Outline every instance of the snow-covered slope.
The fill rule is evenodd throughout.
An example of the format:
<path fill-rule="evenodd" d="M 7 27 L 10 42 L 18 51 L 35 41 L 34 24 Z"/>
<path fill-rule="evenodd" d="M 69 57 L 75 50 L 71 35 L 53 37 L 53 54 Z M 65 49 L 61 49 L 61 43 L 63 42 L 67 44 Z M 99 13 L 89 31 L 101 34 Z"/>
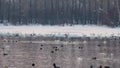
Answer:
<path fill-rule="evenodd" d="M 112 36 L 112 35 L 116 36 L 120 36 L 120 28 L 116 27 L 117 28 L 111 28 L 104 26 L 87 25 L 83 26 L 82 25 L 68 26 L 45 26 L 37 25 L 23 26 L 5 26 L 1 25 L 0 28 L 0 33 L 13 33 L 28 34 L 34 34 L 32 33 L 37 34 L 45 35 L 49 34 L 53 34 L 57 35 L 68 34 L 71 36 L 85 36 L 83 35 L 90 36 Z"/>

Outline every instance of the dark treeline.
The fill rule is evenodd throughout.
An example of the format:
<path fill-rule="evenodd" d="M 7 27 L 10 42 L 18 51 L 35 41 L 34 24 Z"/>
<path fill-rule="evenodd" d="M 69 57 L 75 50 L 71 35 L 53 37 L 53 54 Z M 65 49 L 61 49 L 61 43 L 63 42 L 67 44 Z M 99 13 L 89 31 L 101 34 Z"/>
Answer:
<path fill-rule="evenodd" d="M 68 24 L 72 25 L 75 24 L 91 24 L 102 25 L 115 26 L 119 26 L 120 24 L 120 8 L 119 0 L 0 0 L 0 23 L 4 24 L 8 24 L 19 25 L 36 24 L 49 25 L 61 25 Z"/>

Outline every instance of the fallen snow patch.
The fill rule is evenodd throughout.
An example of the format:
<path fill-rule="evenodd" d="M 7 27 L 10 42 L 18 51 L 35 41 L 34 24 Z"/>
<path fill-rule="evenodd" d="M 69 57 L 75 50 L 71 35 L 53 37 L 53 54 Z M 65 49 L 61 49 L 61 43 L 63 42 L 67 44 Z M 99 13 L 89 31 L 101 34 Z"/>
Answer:
<path fill-rule="evenodd" d="M 53 34 L 57 35 L 68 34 L 72 36 L 105 36 L 109 37 L 107 36 L 113 36 L 111 35 L 116 36 L 120 36 L 120 28 L 116 27 L 117 28 L 113 28 L 102 26 L 88 25 L 83 26 L 81 25 L 67 26 L 44 26 L 38 25 L 38 26 L 36 25 L 32 26 L 34 25 L 26 26 L 2 26 L 4 25 L 0 26 L 0 33 L 13 33 L 28 34 L 34 34 L 32 33 L 37 34 L 45 35 L 48 34 Z"/>

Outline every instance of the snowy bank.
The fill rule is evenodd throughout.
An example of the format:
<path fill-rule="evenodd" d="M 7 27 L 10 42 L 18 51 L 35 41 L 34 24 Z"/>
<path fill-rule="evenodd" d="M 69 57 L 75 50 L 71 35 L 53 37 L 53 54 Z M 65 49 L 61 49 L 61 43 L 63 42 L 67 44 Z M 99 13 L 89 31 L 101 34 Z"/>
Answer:
<path fill-rule="evenodd" d="M 106 37 L 113 36 L 120 36 L 120 28 L 116 27 L 117 28 L 112 28 L 104 26 L 87 25 L 83 25 L 85 26 L 81 25 L 67 26 L 42 26 L 40 25 L 36 26 L 38 25 L 23 26 L 5 26 L 1 25 L 0 28 L 0 33 L 4 34 L 5 33 L 13 33 L 28 34 L 39 34 L 44 35 L 51 34 L 58 35 L 69 34 L 71 36 L 108 36 Z"/>

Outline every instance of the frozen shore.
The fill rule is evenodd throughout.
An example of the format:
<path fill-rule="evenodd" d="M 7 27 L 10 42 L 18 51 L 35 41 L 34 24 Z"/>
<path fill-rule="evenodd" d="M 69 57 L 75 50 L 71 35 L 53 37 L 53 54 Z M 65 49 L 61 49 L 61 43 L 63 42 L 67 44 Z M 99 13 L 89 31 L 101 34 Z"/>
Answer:
<path fill-rule="evenodd" d="M 85 26 L 81 25 L 67 26 L 47 26 L 37 25 L 23 26 L 10 26 L 12 25 L 8 26 L 5 26 L 1 25 L 0 28 L 0 33 L 4 34 L 5 33 L 12 33 L 27 34 L 42 34 L 40 35 L 52 34 L 57 35 L 68 34 L 72 36 L 85 36 L 83 35 L 90 36 L 113 36 L 111 35 L 116 36 L 120 36 L 120 29 L 119 27 L 113 28 L 108 27 L 104 26 L 87 25 L 83 25 Z"/>

